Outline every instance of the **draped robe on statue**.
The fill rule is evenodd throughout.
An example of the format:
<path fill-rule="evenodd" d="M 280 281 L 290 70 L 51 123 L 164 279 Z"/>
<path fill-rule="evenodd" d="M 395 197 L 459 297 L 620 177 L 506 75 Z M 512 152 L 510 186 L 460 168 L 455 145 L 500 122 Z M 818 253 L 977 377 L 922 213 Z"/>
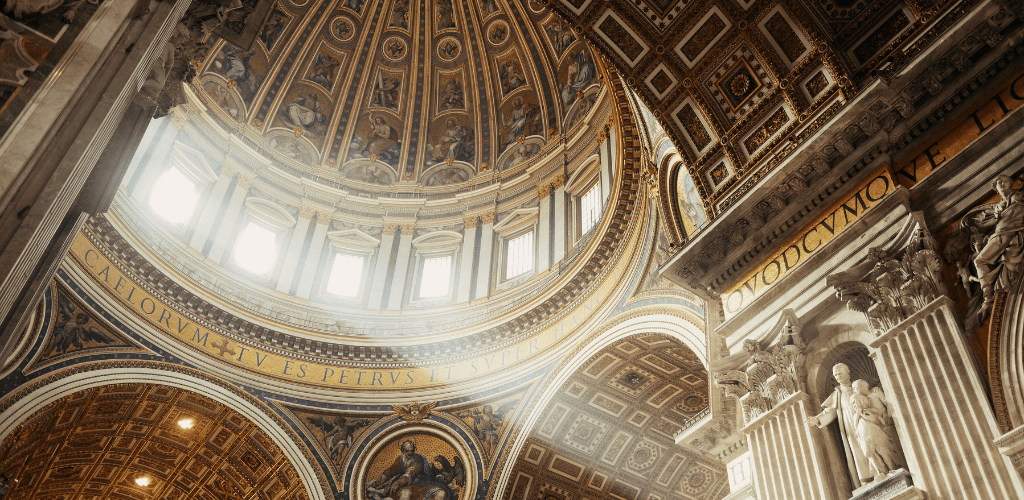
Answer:
<path fill-rule="evenodd" d="M 838 419 L 839 427 L 853 488 L 858 488 L 871 481 L 874 476 L 868 460 L 858 445 L 855 423 L 853 406 L 850 402 L 850 395 L 853 391 L 852 386 L 839 385 L 834 391 L 821 405 L 824 410 L 818 417 L 822 427 Z"/>

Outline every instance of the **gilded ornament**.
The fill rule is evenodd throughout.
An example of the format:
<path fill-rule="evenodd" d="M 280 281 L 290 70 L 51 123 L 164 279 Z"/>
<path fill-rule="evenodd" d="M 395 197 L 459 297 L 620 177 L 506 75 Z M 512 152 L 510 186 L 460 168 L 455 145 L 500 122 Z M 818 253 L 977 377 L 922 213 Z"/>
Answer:
<path fill-rule="evenodd" d="M 415 402 L 406 407 L 398 405 L 391 405 L 394 410 L 393 416 L 397 416 L 407 421 L 418 422 L 423 420 L 428 417 L 436 406 L 438 402 L 432 402 L 421 405 Z"/>

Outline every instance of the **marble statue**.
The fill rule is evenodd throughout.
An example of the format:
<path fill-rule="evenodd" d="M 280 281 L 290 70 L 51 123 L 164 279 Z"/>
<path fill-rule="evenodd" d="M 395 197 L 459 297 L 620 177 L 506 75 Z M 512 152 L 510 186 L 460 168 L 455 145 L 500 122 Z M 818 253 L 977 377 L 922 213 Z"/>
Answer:
<path fill-rule="evenodd" d="M 851 478 L 855 489 L 883 478 L 889 473 L 905 466 L 905 460 L 881 389 L 877 387 L 871 389 L 865 380 L 851 381 L 849 366 L 839 362 L 833 368 L 833 375 L 840 384 L 822 404 L 823 410 L 817 415 L 806 418 L 806 423 L 822 428 L 837 420 L 842 439 Z"/>

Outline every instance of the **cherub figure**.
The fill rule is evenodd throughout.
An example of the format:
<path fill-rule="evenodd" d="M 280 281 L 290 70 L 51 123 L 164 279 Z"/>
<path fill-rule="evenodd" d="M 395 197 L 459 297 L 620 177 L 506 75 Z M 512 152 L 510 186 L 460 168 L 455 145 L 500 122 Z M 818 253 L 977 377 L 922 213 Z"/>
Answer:
<path fill-rule="evenodd" d="M 351 446 L 354 435 L 357 430 L 370 424 L 372 420 L 362 419 L 350 421 L 343 416 L 339 416 L 332 422 L 320 417 L 315 417 L 309 418 L 309 422 L 321 429 L 325 434 L 324 439 L 324 443 L 330 455 L 331 460 L 337 463 L 342 457 L 343 451 Z"/>

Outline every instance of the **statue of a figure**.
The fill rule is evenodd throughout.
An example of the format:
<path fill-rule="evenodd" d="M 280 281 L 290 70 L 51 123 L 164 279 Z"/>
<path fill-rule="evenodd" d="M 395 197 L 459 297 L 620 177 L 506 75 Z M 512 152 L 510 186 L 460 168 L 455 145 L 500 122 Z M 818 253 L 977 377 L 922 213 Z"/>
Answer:
<path fill-rule="evenodd" d="M 806 418 L 806 423 L 815 425 L 821 428 L 837 420 L 841 434 L 854 489 L 883 478 L 890 472 L 905 466 L 905 460 L 881 388 L 870 389 L 866 381 L 861 380 L 851 383 L 849 366 L 839 362 L 833 368 L 833 374 L 839 385 L 835 390 L 822 404 L 822 413 Z"/>
<path fill-rule="evenodd" d="M 1007 276 L 1017 271 L 1024 257 L 1024 247 L 1022 247 L 1021 232 L 1024 228 L 1024 193 L 1012 189 L 1013 180 L 1008 175 L 998 175 L 993 182 L 993 187 L 1002 198 L 984 213 L 990 216 L 976 225 L 983 230 L 994 226 L 994 230 L 974 257 L 974 261 L 985 296 L 985 305 L 991 305 L 993 288 L 997 290 L 1007 288 Z"/>

